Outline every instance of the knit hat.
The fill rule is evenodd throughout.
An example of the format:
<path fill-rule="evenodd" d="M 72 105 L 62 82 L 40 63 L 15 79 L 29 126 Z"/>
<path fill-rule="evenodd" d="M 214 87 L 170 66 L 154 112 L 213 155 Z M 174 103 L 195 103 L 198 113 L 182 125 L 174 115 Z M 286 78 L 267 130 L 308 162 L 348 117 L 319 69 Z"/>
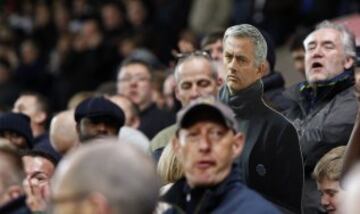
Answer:
<path fill-rule="evenodd" d="M 7 131 L 12 131 L 22 136 L 26 139 L 29 148 L 33 148 L 33 138 L 32 131 L 30 125 L 30 118 L 24 114 L 20 113 L 16 113 L 8 112 L 9 113 L 4 113 L 0 114 L 0 132 Z"/>
<path fill-rule="evenodd" d="M 80 122 L 82 118 L 102 118 L 106 117 L 112 119 L 112 120 L 116 125 L 119 129 L 124 125 L 125 121 L 125 115 L 123 111 L 115 104 L 109 100 L 103 97 L 93 97 L 86 99 L 83 101 L 76 107 L 75 112 L 75 120 L 78 124 Z"/>
<path fill-rule="evenodd" d="M 33 149 L 29 151 L 26 155 L 36 156 L 40 156 L 45 158 L 51 161 L 56 166 L 61 159 L 61 155 L 53 148 L 50 142 L 49 138 L 45 138 L 45 139 L 36 144 Z"/>

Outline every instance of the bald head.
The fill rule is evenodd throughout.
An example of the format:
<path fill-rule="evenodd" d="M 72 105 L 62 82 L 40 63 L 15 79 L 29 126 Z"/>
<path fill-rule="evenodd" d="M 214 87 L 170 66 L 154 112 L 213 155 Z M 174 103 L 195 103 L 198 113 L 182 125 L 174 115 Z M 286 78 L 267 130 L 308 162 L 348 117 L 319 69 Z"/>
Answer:
<path fill-rule="evenodd" d="M 68 110 L 62 112 L 58 114 L 51 120 L 50 131 L 50 138 L 52 146 L 56 149 L 59 153 L 64 154 L 72 148 L 78 145 L 79 143 L 78 135 L 76 131 L 76 123 L 74 119 L 74 110 Z"/>
<path fill-rule="evenodd" d="M 97 142 L 87 144 L 80 147 L 69 154 L 59 165 L 54 176 L 52 187 L 52 192 L 54 197 L 60 197 L 66 195 L 72 195 L 76 193 L 84 193 L 86 203 L 92 203 L 99 194 L 105 200 L 104 204 L 114 213 L 152 213 L 156 205 L 157 201 L 159 182 L 155 170 L 154 164 L 150 157 L 141 151 L 129 144 L 119 142 L 114 138 L 102 138 L 102 139 L 93 140 Z M 99 202 L 97 206 L 101 206 Z M 96 176 L 93 175 L 96 171 Z"/>

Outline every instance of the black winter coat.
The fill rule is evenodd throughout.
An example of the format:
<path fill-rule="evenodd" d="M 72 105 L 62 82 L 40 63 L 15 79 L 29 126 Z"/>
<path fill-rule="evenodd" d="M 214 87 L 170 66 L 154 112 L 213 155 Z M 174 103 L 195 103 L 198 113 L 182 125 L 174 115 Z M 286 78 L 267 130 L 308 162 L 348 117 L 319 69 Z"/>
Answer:
<path fill-rule="evenodd" d="M 262 99 L 263 91 L 263 86 L 260 80 L 234 95 L 230 95 L 228 88 L 225 85 L 220 91 L 219 97 L 223 102 L 231 107 L 235 113 L 238 122 L 247 121 L 247 130 L 245 136 L 245 146 L 239 160 L 241 164 L 242 180 L 251 188 L 257 191 L 269 200 L 280 207 L 284 212 L 291 213 L 302 213 L 301 202 L 303 183 L 303 167 L 301 151 L 296 131 L 289 121 L 280 114 L 266 105 Z"/>

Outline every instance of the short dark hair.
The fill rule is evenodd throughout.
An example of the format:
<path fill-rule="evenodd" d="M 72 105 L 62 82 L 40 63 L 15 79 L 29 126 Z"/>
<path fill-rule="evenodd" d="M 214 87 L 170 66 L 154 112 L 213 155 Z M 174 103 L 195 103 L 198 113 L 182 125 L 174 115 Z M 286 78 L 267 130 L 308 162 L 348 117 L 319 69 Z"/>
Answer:
<path fill-rule="evenodd" d="M 19 97 L 24 96 L 34 96 L 37 101 L 38 106 L 40 110 L 41 111 L 45 112 L 49 118 L 50 113 L 49 101 L 48 100 L 45 96 L 37 92 L 31 91 L 25 91 L 21 93 Z"/>
<path fill-rule="evenodd" d="M 140 64 L 146 67 L 150 74 L 153 73 L 154 68 L 153 68 L 151 64 L 145 60 L 138 58 L 129 57 L 129 58 L 124 59 L 121 64 L 120 68 L 126 67 L 130 65 L 136 64 Z M 122 69 L 119 69 L 119 73 L 120 71 Z"/>
<path fill-rule="evenodd" d="M 202 49 L 206 46 L 210 44 L 212 44 L 219 40 L 222 41 L 224 35 L 224 31 L 215 31 L 206 35 L 205 36 L 201 41 L 201 49 Z"/>

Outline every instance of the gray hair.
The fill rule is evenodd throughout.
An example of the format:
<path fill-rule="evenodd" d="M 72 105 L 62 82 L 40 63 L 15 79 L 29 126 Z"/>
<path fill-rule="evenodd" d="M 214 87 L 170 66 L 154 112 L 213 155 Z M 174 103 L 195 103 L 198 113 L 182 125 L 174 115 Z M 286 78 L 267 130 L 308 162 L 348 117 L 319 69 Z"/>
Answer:
<path fill-rule="evenodd" d="M 337 31 L 340 32 L 341 42 L 342 42 L 344 51 L 347 56 L 351 56 L 350 57 L 355 59 L 356 57 L 355 44 L 355 40 L 354 36 L 344 25 L 331 22 L 327 20 L 325 20 L 317 25 L 315 31 L 322 29 L 332 29 Z M 308 42 L 308 39 L 311 34 L 304 40 L 304 42 L 303 43 L 305 47 Z"/>
<path fill-rule="evenodd" d="M 176 65 L 174 72 L 174 77 L 177 84 L 180 80 L 179 79 L 179 70 L 180 66 L 186 62 L 193 60 L 200 59 L 202 59 L 208 61 L 210 65 L 212 77 L 216 80 L 218 78 L 218 74 L 217 67 L 214 62 L 210 57 L 208 54 L 198 54 L 201 52 L 197 52 L 197 51 L 191 54 L 190 54 L 182 59 L 180 59 Z"/>
<path fill-rule="evenodd" d="M 237 25 L 229 27 L 225 32 L 223 40 L 224 45 L 225 47 L 225 42 L 228 37 L 233 37 L 248 38 L 253 43 L 255 50 L 254 49 L 255 56 L 255 60 L 256 66 L 258 66 L 262 63 L 266 61 L 267 51 L 267 43 L 265 39 L 259 30 L 255 27 L 251 25 L 247 24 L 240 24 L 242 25 Z"/>
<path fill-rule="evenodd" d="M 156 173 L 155 166 L 152 160 L 149 156 L 132 145 L 124 142 L 120 142 L 115 138 L 105 138 L 103 139 L 94 140 L 95 142 L 84 145 L 65 158 L 60 164 L 54 176 L 52 187 L 57 190 L 64 187 L 64 184 L 73 190 L 76 194 L 85 194 L 98 193 L 104 196 L 111 207 L 114 213 L 123 213 L 146 214 L 154 212 L 159 192 L 160 181 Z"/>

